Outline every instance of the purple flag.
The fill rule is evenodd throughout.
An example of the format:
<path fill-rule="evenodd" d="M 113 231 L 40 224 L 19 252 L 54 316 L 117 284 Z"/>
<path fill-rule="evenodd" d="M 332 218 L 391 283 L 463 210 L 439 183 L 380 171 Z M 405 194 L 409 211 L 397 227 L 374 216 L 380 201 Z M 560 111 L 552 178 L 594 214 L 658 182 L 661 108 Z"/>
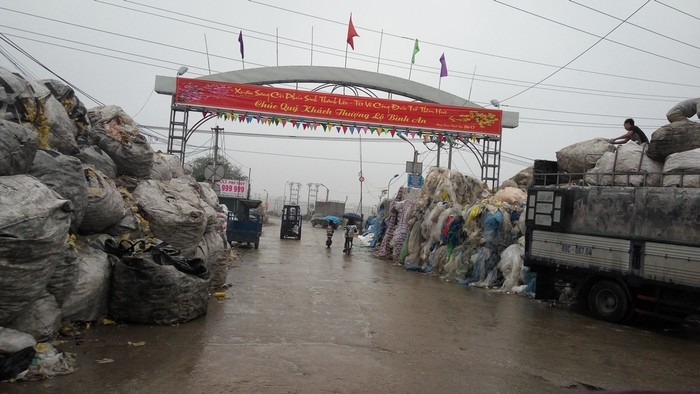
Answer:
<path fill-rule="evenodd" d="M 446 77 L 448 74 L 446 62 L 444 52 L 439 59 L 441 66 L 440 77 Z"/>
<path fill-rule="evenodd" d="M 240 50 L 241 58 L 244 59 L 244 45 L 243 40 L 242 31 L 240 31 L 238 39 L 238 41 L 240 45 Z"/>

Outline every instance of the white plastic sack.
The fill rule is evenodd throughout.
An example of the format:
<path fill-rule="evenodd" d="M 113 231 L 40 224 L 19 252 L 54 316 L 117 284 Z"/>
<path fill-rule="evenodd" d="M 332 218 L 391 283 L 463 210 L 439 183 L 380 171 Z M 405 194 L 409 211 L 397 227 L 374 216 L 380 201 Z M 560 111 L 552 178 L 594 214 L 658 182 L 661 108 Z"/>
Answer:
<path fill-rule="evenodd" d="M 597 161 L 595 167 L 587 172 L 585 179 L 587 183 L 592 185 L 639 186 L 648 186 L 652 187 L 659 186 L 661 181 L 660 173 L 662 172 L 663 164 L 649 158 L 646 154 L 646 144 L 638 144 L 631 141 L 618 146 L 617 151 L 607 152 Z M 641 175 L 615 175 L 614 180 L 612 175 L 605 175 L 604 174 L 614 173 L 638 173 Z"/>
<path fill-rule="evenodd" d="M 27 347 L 36 345 L 36 340 L 32 335 L 9 328 L 4 327 L 0 327 L 0 352 L 9 353 L 14 353 Z"/>
<path fill-rule="evenodd" d="M 497 191 L 494 196 L 494 199 L 497 201 L 504 202 L 510 204 L 525 204 L 527 197 L 527 193 L 523 190 L 519 188 L 515 187 L 510 187 L 509 186 Z"/>
<path fill-rule="evenodd" d="M 667 173 L 688 172 L 700 173 L 700 148 L 692 150 L 671 154 L 667 157 L 663 167 L 664 176 L 663 183 L 663 187 L 673 187 L 683 185 L 683 187 L 700 187 L 700 175 L 683 175 L 682 179 L 680 175 L 670 175 Z"/>
<path fill-rule="evenodd" d="M 557 164 L 559 170 L 564 172 L 571 173 L 581 174 L 594 167 L 597 161 L 604 153 L 614 151 L 615 146 L 609 143 L 607 139 L 600 138 L 579 142 L 568 146 L 556 152 Z"/>
<path fill-rule="evenodd" d="M 504 278 L 504 281 L 501 287 L 501 290 L 506 291 L 512 291 L 514 287 L 520 285 L 523 262 L 524 248 L 520 245 L 516 243 L 509 246 L 502 252 L 498 267 Z"/>

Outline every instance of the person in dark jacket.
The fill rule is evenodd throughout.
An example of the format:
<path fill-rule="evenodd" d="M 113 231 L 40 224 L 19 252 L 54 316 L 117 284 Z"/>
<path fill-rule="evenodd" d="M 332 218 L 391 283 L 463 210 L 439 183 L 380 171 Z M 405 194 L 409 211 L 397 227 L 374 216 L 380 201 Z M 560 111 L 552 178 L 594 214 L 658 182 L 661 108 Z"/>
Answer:
<path fill-rule="evenodd" d="M 609 140 L 610 144 L 623 144 L 631 140 L 638 144 L 645 143 L 649 143 L 648 138 L 640 128 L 634 124 L 634 120 L 630 118 L 625 120 L 623 126 L 627 132 L 623 135 Z"/>

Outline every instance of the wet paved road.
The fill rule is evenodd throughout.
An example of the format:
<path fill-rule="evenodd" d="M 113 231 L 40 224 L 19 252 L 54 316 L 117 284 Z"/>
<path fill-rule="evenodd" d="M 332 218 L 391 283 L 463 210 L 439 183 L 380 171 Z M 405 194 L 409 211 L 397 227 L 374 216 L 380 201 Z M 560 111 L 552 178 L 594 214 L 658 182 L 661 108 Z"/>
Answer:
<path fill-rule="evenodd" d="M 603 323 L 578 314 L 524 298 L 446 283 L 432 276 L 405 271 L 400 267 L 372 257 L 368 249 L 357 247 L 349 258 L 341 253 L 341 234 L 337 233 L 332 250 L 324 248 L 325 230 L 305 226 L 301 241 L 279 239 L 279 229 L 274 222 L 266 228 L 258 250 L 246 250 L 229 273 L 228 300 L 212 300 L 206 317 L 175 327 L 137 326 L 106 326 L 90 330 L 81 342 L 69 341 L 59 349 L 78 353 L 79 371 L 42 382 L 0 385 L 0 393 L 72 392 L 109 393 L 222 393 L 235 392 L 268 393 L 382 392 L 418 393 L 468 392 L 481 393 L 569 393 L 595 389 L 700 389 L 700 340 L 660 334 L 647 329 Z M 144 346 L 128 346 L 128 342 L 146 341 Z M 113 363 L 97 364 L 102 358 L 114 359 Z"/>

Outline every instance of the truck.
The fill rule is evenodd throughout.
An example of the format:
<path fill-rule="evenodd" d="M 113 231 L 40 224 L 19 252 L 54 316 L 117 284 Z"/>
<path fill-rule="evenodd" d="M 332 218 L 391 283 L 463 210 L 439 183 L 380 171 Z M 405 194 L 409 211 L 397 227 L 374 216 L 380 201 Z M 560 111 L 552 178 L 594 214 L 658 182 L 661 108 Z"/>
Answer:
<path fill-rule="evenodd" d="M 623 323 L 635 314 L 668 320 L 696 328 L 700 319 L 700 189 L 687 187 L 660 187 L 638 186 L 589 186 L 567 179 L 570 175 L 536 172 L 527 194 L 524 264 L 536 275 L 535 298 L 543 300 L 557 300 L 564 295 L 570 297 L 579 305 L 587 308 L 594 317 L 610 322 Z M 631 174 L 615 174 L 623 177 Z"/>
<path fill-rule="evenodd" d="M 316 201 L 313 212 L 310 219 L 312 227 L 320 226 L 321 227 L 327 227 L 327 222 L 323 218 L 328 215 L 336 216 L 340 219 L 345 212 L 345 202 L 339 201 Z"/>

